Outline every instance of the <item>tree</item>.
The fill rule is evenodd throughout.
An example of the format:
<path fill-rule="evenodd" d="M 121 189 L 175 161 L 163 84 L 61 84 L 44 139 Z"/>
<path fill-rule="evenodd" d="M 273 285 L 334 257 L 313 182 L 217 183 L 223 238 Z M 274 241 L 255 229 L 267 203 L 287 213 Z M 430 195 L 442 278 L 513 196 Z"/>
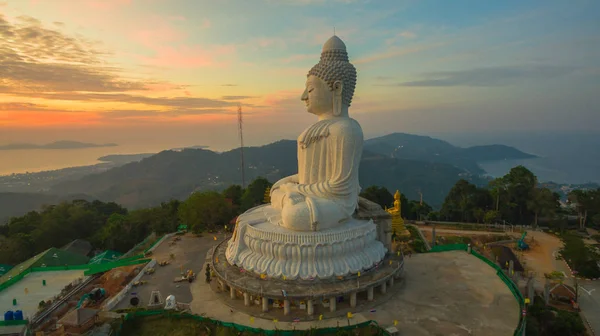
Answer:
<path fill-rule="evenodd" d="M 532 197 L 532 195 L 537 184 L 537 178 L 533 173 L 523 166 L 520 165 L 512 168 L 508 174 L 503 177 L 503 179 L 506 184 L 506 189 L 508 200 L 507 208 L 500 210 L 506 219 L 514 223 L 524 224 L 529 223 L 533 216 L 533 212 L 529 211 L 527 204 Z"/>
<path fill-rule="evenodd" d="M 569 201 L 574 204 L 577 211 L 579 222 L 579 227 L 582 231 L 584 229 L 588 219 L 588 215 L 591 213 L 593 217 L 593 215 L 600 212 L 600 189 L 595 190 L 574 190 L 569 193 L 568 198 Z"/>
<path fill-rule="evenodd" d="M 492 198 L 488 190 L 479 188 L 476 186 L 463 179 L 460 179 L 449 192 L 442 206 L 441 213 L 445 218 L 449 220 L 466 222 L 467 221 L 473 221 L 482 218 L 482 214 L 478 210 L 475 214 L 477 208 L 483 211 L 491 208 Z"/>
<path fill-rule="evenodd" d="M 534 227 L 538 227 L 538 220 L 539 216 L 551 216 L 555 215 L 560 206 L 559 200 L 560 196 L 547 188 L 534 188 L 531 197 L 527 203 L 528 209 L 534 213 Z"/>
<path fill-rule="evenodd" d="M 231 185 L 225 189 L 222 193 L 225 198 L 230 199 L 235 207 L 239 207 L 241 204 L 241 199 L 244 192 L 243 188 L 239 185 Z"/>
<path fill-rule="evenodd" d="M 392 194 L 385 187 L 375 186 L 371 186 L 361 191 L 360 196 L 378 204 L 383 208 L 388 208 L 392 207 L 394 202 L 394 198 Z M 406 203 L 401 204 L 405 205 Z"/>
<path fill-rule="evenodd" d="M 264 193 L 267 188 L 273 185 L 266 179 L 262 177 L 258 177 L 248 185 L 241 198 L 241 210 L 244 211 L 256 206 L 260 205 L 264 199 Z"/>
<path fill-rule="evenodd" d="M 428 217 L 428 215 L 434 210 L 431 206 L 425 202 L 422 202 L 414 200 L 410 200 L 408 203 L 403 206 L 407 209 L 406 219 L 421 220 Z"/>
<path fill-rule="evenodd" d="M 494 210 L 490 210 L 486 212 L 485 212 L 483 221 L 487 224 L 494 224 L 499 220 L 500 216 L 498 211 Z"/>
<path fill-rule="evenodd" d="M 194 193 L 184 202 L 179 206 L 179 217 L 183 223 L 188 224 L 193 232 L 201 232 L 205 230 L 211 230 L 228 223 L 232 216 L 232 207 L 221 194 L 212 191 Z"/>

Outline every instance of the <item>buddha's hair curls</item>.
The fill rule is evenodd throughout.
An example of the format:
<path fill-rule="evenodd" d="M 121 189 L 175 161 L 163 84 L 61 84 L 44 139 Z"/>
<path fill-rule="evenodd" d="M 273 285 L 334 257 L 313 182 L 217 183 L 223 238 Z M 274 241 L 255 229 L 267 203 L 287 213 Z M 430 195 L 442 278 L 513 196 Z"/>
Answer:
<path fill-rule="evenodd" d="M 326 50 L 322 52 L 320 60 L 309 72 L 307 76 L 313 75 L 319 78 L 328 84 L 331 90 L 335 89 L 333 86 L 336 81 L 343 82 L 342 97 L 342 103 L 345 105 L 350 106 L 353 96 L 357 79 L 357 72 L 354 66 L 349 61 L 347 53 L 345 50 L 335 49 L 333 50 Z"/>

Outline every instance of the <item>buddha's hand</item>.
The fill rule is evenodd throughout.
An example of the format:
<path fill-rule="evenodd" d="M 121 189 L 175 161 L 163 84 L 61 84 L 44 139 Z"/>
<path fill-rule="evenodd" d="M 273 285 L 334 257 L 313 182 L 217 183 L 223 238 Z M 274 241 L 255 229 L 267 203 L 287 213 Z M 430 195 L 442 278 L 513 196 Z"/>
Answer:
<path fill-rule="evenodd" d="M 278 189 L 283 185 L 290 183 L 294 183 L 297 184 L 298 182 L 298 175 L 296 174 L 294 175 L 288 176 L 277 181 L 271 188 L 271 192 Z"/>
<path fill-rule="evenodd" d="M 298 188 L 298 184 L 294 183 L 288 183 L 281 186 L 281 190 L 285 193 L 286 197 L 286 202 L 290 203 L 292 205 L 303 202 L 305 201 L 305 197 L 299 192 Z"/>

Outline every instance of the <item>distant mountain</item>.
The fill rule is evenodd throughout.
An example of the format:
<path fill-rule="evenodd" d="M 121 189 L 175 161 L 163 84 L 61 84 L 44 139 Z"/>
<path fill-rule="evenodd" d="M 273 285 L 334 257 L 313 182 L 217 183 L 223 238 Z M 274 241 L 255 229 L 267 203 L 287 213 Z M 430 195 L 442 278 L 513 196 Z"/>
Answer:
<path fill-rule="evenodd" d="M 478 146 L 466 148 L 457 147 L 445 141 L 429 137 L 403 133 L 394 133 L 380 137 L 366 140 L 363 149 L 376 153 L 380 153 L 393 158 L 405 159 L 426 162 L 446 163 L 466 171 L 472 174 L 484 174 L 485 172 L 478 164 L 478 162 L 503 160 L 508 159 L 514 159 L 535 158 L 535 156 L 530 154 L 524 153 L 512 147 L 501 145 Z"/>
<path fill-rule="evenodd" d="M 121 155 L 110 155 L 99 159 L 121 165 L 107 170 L 102 168 L 71 171 L 65 170 L 44 173 L 39 176 L 6 176 L 1 182 L 13 188 L 21 188 L 21 184 L 30 185 L 32 181 L 43 180 L 43 188 L 51 195 L 25 194 L 15 194 L 12 201 L 4 204 L 0 201 L 0 218 L 6 215 L 8 209 L 12 215 L 19 215 L 45 204 L 55 203 L 74 194 L 107 201 L 114 201 L 130 208 L 137 208 L 153 206 L 173 198 L 184 199 L 196 190 L 221 190 L 232 184 L 241 184 L 240 149 L 219 153 L 204 149 L 192 149 L 162 151 L 157 154 Z M 418 199 L 421 192 L 424 200 L 435 207 L 440 207 L 447 193 L 459 178 L 464 178 L 478 185 L 485 185 L 488 181 L 480 175 L 485 173 L 477 163 L 489 160 L 502 160 L 506 158 L 533 157 L 514 148 L 500 145 L 460 148 L 443 141 L 429 137 L 398 133 L 366 140 L 360 168 L 360 183 L 363 188 L 373 185 L 384 186 L 393 193 L 397 188 L 410 199 Z M 246 184 L 258 176 L 262 176 L 274 182 L 283 177 L 297 172 L 297 149 L 295 141 L 283 140 L 265 146 L 244 148 Z"/>
<path fill-rule="evenodd" d="M 221 190 L 232 184 L 241 184 L 241 176 L 239 168 L 239 149 L 218 153 L 206 150 L 185 149 L 179 152 L 165 151 L 144 159 L 139 162 L 135 162 L 97 174 L 90 175 L 76 181 L 67 181 L 56 185 L 51 189 L 51 193 L 86 193 L 91 196 L 107 201 L 114 201 L 128 207 L 133 208 L 152 206 L 171 198 L 183 199 L 196 190 Z M 360 180 L 363 188 L 374 184 L 386 186 L 391 191 L 399 189 L 410 198 L 417 198 L 419 192 L 423 192 L 425 200 L 436 206 L 441 205 L 446 194 L 458 179 L 465 178 L 479 184 L 484 184 L 485 180 L 460 168 L 441 162 L 425 162 L 395 158 L 372 151 L 364 151 L 360 169 Z M 273 182 L 283 177 L 297 172 L 297 147 L 295 141 L 283 140 L 265 146 L 244 148 L 244 156 L 247 167 L 245 172 L 246 183 L 261 175 Z"/>
<path fill-rule="evenodd" d="M 112 143 L 102 144 L 98 144 L 86 143 L 74 141 L 68 141 L 58 141 L 43 145 L 34 144 L 28 143 L 16 143 L 4 145 L 0 145 L 0 150 L 17 150 L 40 149 L 52 149 L 56 150 L 65 149 L 80 149 L 85 148 L 108 147 L 113 147 L 119 145 Z"/>
<path fill-rule="evenodd" d="M 142 153 L 138 154 L 114 154 L 103 156 L 97 159 L 98 161 L 105 162 L 110 162 L 116 164 L 123 164 L 141 160 L 156 154 L 157 153 Z"/>

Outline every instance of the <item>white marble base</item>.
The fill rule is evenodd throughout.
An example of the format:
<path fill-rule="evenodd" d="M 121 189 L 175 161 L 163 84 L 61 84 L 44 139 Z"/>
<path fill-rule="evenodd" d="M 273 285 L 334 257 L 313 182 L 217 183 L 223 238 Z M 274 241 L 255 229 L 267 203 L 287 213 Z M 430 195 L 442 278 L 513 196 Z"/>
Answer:
<path fill-rule="evenodd" d="M 278 210 L 274 209 L 268 204 L 251 209 L 239 217 L 234 234 L 227 247 L 226 256 L 229 263 L 259 274 L 265 274 L 271 277 L 285 277 L 289 279 L 323 279 L 351 274 L 370 268 L 375 264 L 383 259 L 387 251 L 381 242 L 377 240 L 376 226 L 372 221 L 352 219 L 340 226 L 329 230 L 310 232 L 301 232 L 289 230 L 278 225 Z"/>

